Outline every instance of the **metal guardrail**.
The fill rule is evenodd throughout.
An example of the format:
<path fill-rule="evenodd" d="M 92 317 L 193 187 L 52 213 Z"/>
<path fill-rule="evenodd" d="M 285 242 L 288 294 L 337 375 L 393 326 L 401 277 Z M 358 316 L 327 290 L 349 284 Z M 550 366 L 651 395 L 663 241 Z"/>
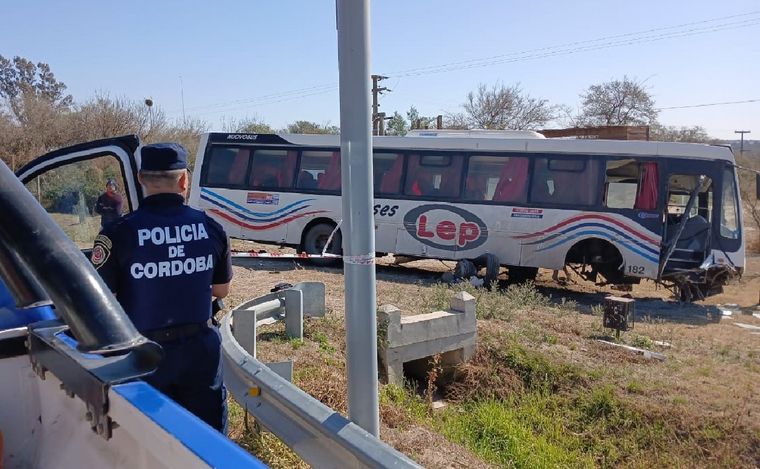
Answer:
<path fill-rule="evenodd" d="M 319 289 L 307 289 L 312 295 L 296 290 L 298 294 L 284 291 L 258 298 L 246 303 L 222 319 L 221 328 L 225 384 L 236 400 L 266 429 L 272 432 L 309 464 L 318 468 L 343 468 L 347 467 L 374 468 L 420 468 L 416 463 L 308 394 L 256 359 L 238 340 L 238 336 L 245 337 L 251 352 L 255 346 L 250 341 L 252 329 L 257 320 L 282 314 L 285 310 L 305 312 L 319 310 Z M 322 309 L 324 304 L 324 289 L 322 285 Z M 292 306 L 291 302 L 301 305 L 297 308 Z"/>

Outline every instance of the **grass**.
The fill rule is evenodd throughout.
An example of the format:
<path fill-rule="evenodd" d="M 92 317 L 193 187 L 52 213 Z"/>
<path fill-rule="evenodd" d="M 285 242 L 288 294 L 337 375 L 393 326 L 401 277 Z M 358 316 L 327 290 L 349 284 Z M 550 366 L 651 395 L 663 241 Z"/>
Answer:
<path fill-rule="evenodd" d="M 320 351 L 330 354 L 335 353 L 335 347 L 331 345 L 327 336 L 324 332 L 319 331 L 314 334 L 312 338 L 314 341 L 318 343 Z"/>
<path fill-rule="evenodd" d="M 451 297 L 457 292 L 464 291 L 471 294 L 476 300 L 476 315 L 479 320 L 485 320 L 494 319 L 508 321 L 513 320 L 515 314 L 521 311 L 539 308 L 551 308 L 557 311 L 574 309 L 578 306 L 574 301 L 570 301 L 563 298 L 557 306 L 553 305 L 551 299 L 541 294 L 530 281 L 523 284 L 510 285 L 504 290 L 475 287 L 469 283 L 465 282 L 451 286 L 444 284 L 436 284 L 424 291 L 422 295 L 419 312 L 427 312 L 448 309 Z"/>
<path fill-rule="evenodd" d="M 695 395 L 682 383 L 695 383 L 720 376 L 722 366 L 756 364 L 757 353 L 719 345 L 710 346 L 705 357 L 680 354 L 687 341 L 677 342 L 670 353 L 677 356 L 665 363 L 646 362 L 596 347 L 587 332 L 602 331 L 598 316 L 564 313 L 578 307 L 571 302 L 555 303 L 530 284 L 514 286 L 502 291 L 473 288 L 465 283 L 452 288 L 444 285 L 414 287 L 419 295 L 410 295 L 397 305 L 406 311 L 418 313 L 448 308 L 451 296 L 463 289 L 476 296 L 479 321 L 479 344 L 474 357 L 455 371 L 453 381 L 440 386 L 448 404 L 443 410 L 432 411 L 429 387 L 422 383 L 380 386 L 380 410 L 383 435 L 393 434 L 396 447 L 430 467 L 447 466 L 439 460 L 430 461 L 424 453 L 446 451 L 444 461 L 456 465 L 463 456 L 471 468 L 489 464 L 506 467 L 753 467 L 760 458 L 760 435 L 747 411 L 704 412 L 694 401 Z M 308 323 L 305 340 L 270 344 L 296 357 L 295 383 L 320 401 L 345 414 L 347 409 L 345 371 L 344 325 L 340 319 Z M 280 443 L 267 440 L 272 436 L 247 429 L 238 421 L 238 441 L 274 467 L 299 467 L 300 461 Z M 625 341 L 641 348 L 654 348 L 653 338 L 662 339 L 664 325 L 660 320 L 643 321 L 635 334 L 626 334 Z M 692 337 L 687 345 L 700 348 L 700 336 Z M 438 440 L 427 439 L 432 433 Z"/>
<path fill-rule="evenodd" d="M 251 416 L 247 416 L 245 410 L 231 397 L 228 401 L 228 415 L 229 437 L 242 447 L 255 455 L 263 462 L 273 468 L 306 468 L 309 466 L 273 434 L 260 430 Z"/>
<path fill-rule="evenodd" d="M 640 335 L 636 335 L 632 342 L 632 346 L 647 350 L 652 350 L 654 347 L 654 341 L 650 338 L 646 336 Z"/>
<path fill-rule="evenodd" d="M 559 421 L 543 418 L 544 410 L 539 407 L 542 403 L 538 400 L 521 404 L 488 400 L 449 410 L 444 413 L 439 430 L 450 439 L 466 446 L 485 460 L 495 464 L 520 468 L 589 467 L 593 467 L 593 459 L 576 449 L 581 445 L 577 441 L 565 442 L 561 436 L 564 432 Z M 537 430 L 535 425 L 539 419 L 544 426 Z M 578 438 L 571 435 L 567 437 L 574 440 Z"/>

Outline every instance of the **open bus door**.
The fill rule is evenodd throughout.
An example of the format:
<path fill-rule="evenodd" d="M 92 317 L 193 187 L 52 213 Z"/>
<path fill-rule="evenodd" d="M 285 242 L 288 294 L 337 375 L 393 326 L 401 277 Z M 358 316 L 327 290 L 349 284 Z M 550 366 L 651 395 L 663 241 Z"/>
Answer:
<path fill-rule="evenodd" d="M 138 148 L 140 144 L 138 136 L 123 136 L 80 144 L 51 152 L 35 159 L 16 171 L 16 175 L 55 221 L 80 249 L 90 249 L 101 227 L 101 217 L 95 207 L 98 199 L 106 190 L 106 181 L 113 180 L 116 184 L 115 192 L 122 201 L 120 215 L 135 211 L 143 197 L 142 189 L 137 179 L 139 164 Z"/>
<path fill-rule="evenodd" d="M 738 211 L 738 196 L 736 192 L 735 173 L 733 167 L 714 163 L 670 162 L 665 180 L 667 185 L 662 244 L 658 279 L 674 284 L 678 289 L 681 300 L 686 301 L 698 300 L 720 292 L 723 284 L 731 277 L 740 273 L 743 266 L 736 265 L 729 254 L 741 251 L 740 215 Z M 744 257 L 742 253 L 733 257 Z"/>

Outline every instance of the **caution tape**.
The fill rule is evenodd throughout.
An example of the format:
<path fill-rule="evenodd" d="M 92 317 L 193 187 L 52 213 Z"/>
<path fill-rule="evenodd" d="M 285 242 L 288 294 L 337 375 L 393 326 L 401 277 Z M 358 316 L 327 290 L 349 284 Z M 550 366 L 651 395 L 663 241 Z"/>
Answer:
<path fill-rule="evenodd" d="M 326 253 L 322 254 L 296 253 L 275 253 L 255 251 L 238 251 L 232 250 L 230 255 L 234 258 L 266 258 L 289 259 L 343 259 L 342 255 Z"/>

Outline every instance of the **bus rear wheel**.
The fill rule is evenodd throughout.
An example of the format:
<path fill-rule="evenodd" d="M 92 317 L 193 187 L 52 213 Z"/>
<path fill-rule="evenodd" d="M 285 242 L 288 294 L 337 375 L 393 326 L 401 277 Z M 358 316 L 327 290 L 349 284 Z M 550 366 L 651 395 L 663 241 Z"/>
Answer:
<path fill-rule="evenodd" d="M 335 225 L 328 223 L 318 223 L 308 229 L 303 238 L 303 251 L 309 254 L 321 255 L 323 251 L 327 253 L 341 255 L 342 253 L 342 236 L 340 230 L 337 230 L 333 236 L 329 246 L 325 251 L 325 247 L 331 235 L 335 229 Z M 336 265 L 340 263 L 340 259 L 330 258 L 324 258 L 322 259 L 311 259 L 312 263 L 319 266 L 323 266 Z"/>

